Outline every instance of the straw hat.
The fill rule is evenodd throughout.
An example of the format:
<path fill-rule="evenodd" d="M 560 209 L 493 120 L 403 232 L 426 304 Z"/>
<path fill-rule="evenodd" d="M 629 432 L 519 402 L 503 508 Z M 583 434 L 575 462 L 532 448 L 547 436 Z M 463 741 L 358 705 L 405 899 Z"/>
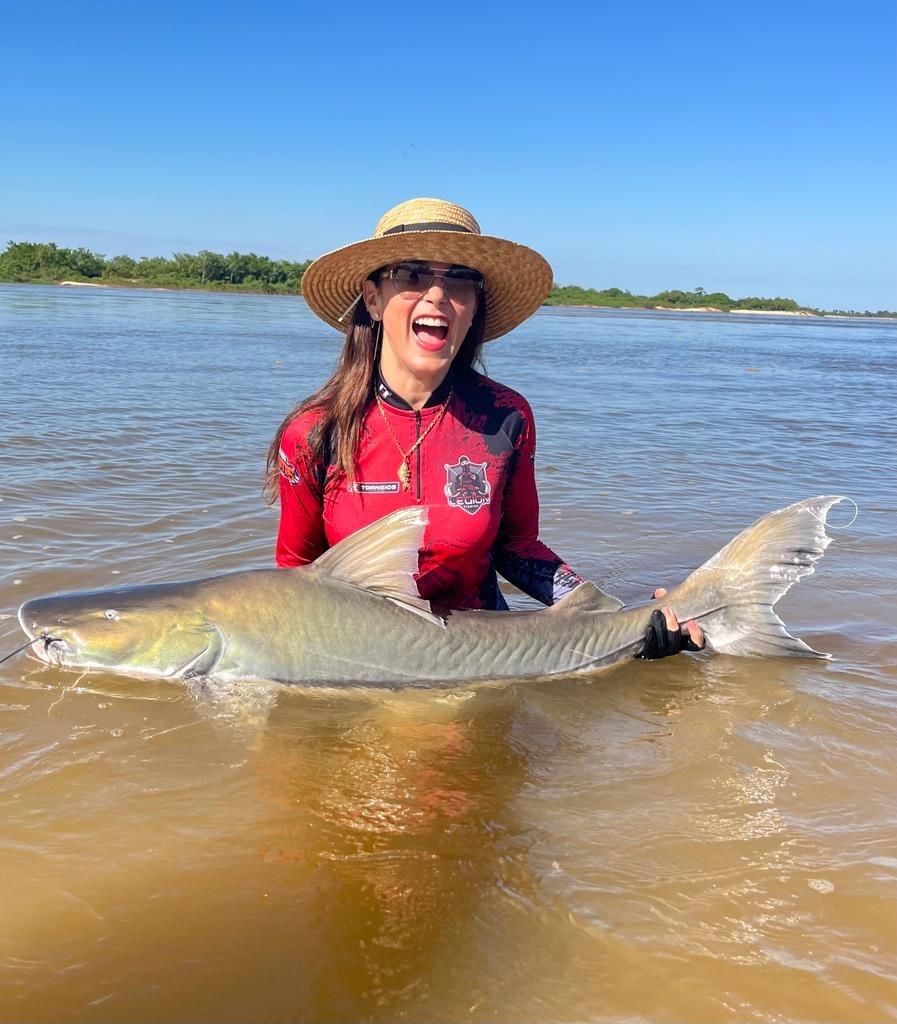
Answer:
<path fill-rule="evenodd" d="M 337 330 L 344 331 L 351 318 L 353 307 L 360 297 L 364 280 L 376 269 L 402 261 L 417 260 L 460 265 L 478 270 L 485 279 L 486 318 L 484 340 L 491 340 L 508 332 L 531 316 L 548 295 L 552 285 L 552 271 L 546 260 L 532 249 L 507 240 L 482 234 L 475 218 L 464 208 L 440 199 L 418 198 L 398 204 L 382 216 L 371 238 L 348 245 L 323 255 L 313 262 L 303 275 L 301 288 L 303 296 L 314 313 Z"/>

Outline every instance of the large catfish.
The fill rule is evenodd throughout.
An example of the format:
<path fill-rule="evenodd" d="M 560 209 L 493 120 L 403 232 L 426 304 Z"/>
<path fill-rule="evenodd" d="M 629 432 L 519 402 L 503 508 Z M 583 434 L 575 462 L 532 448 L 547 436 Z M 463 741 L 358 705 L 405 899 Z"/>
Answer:
<path fill-rule="evenodd" d="M 702 626 L 710 649 L 736 655 L 825 657 L 788 633 L 772 606 L 797 580 L 810 573 L 830 542 L 825 530 L 826 514 L 842 498 L 822 495 L 769 514 L 743 532 L 661 600 L 629 609 L 590 583 L 583 584 L 551 608 L 536 611 L 435 613 L 419 597 L 413 580 L 427 517 L 425 507 L 403 509 L 355 533 L 306 567 L 237 572 L 189 582 L 116 588 L 36 599 L 22 605 L 18 618 L 40 660 L 66 668 L 174 678 L 208 676 L 229 680 L 258 679 L 305 685 L 447 688 L 481 682 L 592 674 L 639 654 L 651 614 L 660 604 L 670 606 L 681 620 L 694 619 Z"/>

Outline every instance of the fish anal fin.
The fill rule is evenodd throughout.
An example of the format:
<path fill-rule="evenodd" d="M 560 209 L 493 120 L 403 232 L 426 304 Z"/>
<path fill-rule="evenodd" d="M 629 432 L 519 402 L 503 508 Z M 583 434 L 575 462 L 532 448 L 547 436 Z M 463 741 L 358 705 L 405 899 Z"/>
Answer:
<path fill-rule="evenodd" d="M 560 610 L 571 611 L 590 611 L 613 612 L 618 610 L 624 606 L 622 601 L 604 592 L 589 580 L 582 583 L 555 603 L 552 607 Z"/>

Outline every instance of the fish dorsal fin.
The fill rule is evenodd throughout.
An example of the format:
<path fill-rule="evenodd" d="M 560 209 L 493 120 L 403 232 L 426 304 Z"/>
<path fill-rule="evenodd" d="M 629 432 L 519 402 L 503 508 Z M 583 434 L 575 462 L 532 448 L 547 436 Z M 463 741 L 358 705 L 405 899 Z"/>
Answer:
<path fill-rule="evenodd" d="M 594 611 L 609 612 L 616 611 L 623 607 L 623 602 L 616 598 L 604 592 L 591 582 L 584 582 L 560 599 L 551 607 L 568 611 Z"/>
<path fill-rule="evenodd" d="M 318 575 L 327 576 L 385 598 L 437 624 L 444 625 L 443 620 L 432 613 L 429 602 L 420 597 L 414 577 L 418 570 L 419 553 L 428 519 L 426 507 L 411 507 L 396 511 L 355 532 L 325 552 L 308 569 Z"/>

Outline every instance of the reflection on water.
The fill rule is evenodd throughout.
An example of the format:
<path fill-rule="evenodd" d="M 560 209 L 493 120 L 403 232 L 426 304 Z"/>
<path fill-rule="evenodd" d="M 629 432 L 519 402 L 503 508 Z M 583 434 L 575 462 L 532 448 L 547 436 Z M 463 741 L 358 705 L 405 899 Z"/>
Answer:
<path fill-rule="evenodd" d="M 437 1010 L 444 971 L 470 937 L 474 919 L 488 920 L 497 940 L 496 956 L 506 958 L 497 924 L 505 915 L 505 902 L 529 904 L 538 891 L 526 861 L 527 843 L 511 806 L 526 776 L 526 751 L 508 741 L 513 728 L 525 728 L 525 714 L 510 694 L 463 703 L 429 700 L 405 708 L 395 700 L 362 709 L 346 707 L 343 701 L 316 709 L 313 719 L 295 700 L 279 706 L 259 755 L 260 797 L 269 810 L 265 863 L 287 866 L 291 885 L 298 888 L 315 942 L 303 957 L 317 1017 L 355 1020 L 378 1009 L 394 1013 L 406 1006 Z"/>
<path fill-rule="evenodd" d="M 491 372 L 525 392 L 538 413 L 544 536 L 576 566 L 629 601 L 676 580 L 763 512 L 817 492 L 846 492 L 860 504 L 859 520 L 836 538 L 818 571 L 781 602 L 782 617 L 833 663 L 700 656 L 623 666 L 599 679 L 446 694 L 349 695 L 179 685 L 61 672 L 18 657 L 0 666 L 0 966 L 0 1019 L 20 1022 L 205 1020 L 666 1021 L 881 1021 L 895 1018 L 894 838 L 895 615 L 893 325 L 544 310 L 510 337 L 486 348 Z M 0 287 L 0 343 L 8 385 L 0 394 L 0 656 L 20 642 L 14 610 L 22 600 L 55 590 L 174 579 L 270 563 L 275 516 L 259 499 L 265 446 L 284 411 L 326 376 L 339 344 L 295 299 Z"/>

